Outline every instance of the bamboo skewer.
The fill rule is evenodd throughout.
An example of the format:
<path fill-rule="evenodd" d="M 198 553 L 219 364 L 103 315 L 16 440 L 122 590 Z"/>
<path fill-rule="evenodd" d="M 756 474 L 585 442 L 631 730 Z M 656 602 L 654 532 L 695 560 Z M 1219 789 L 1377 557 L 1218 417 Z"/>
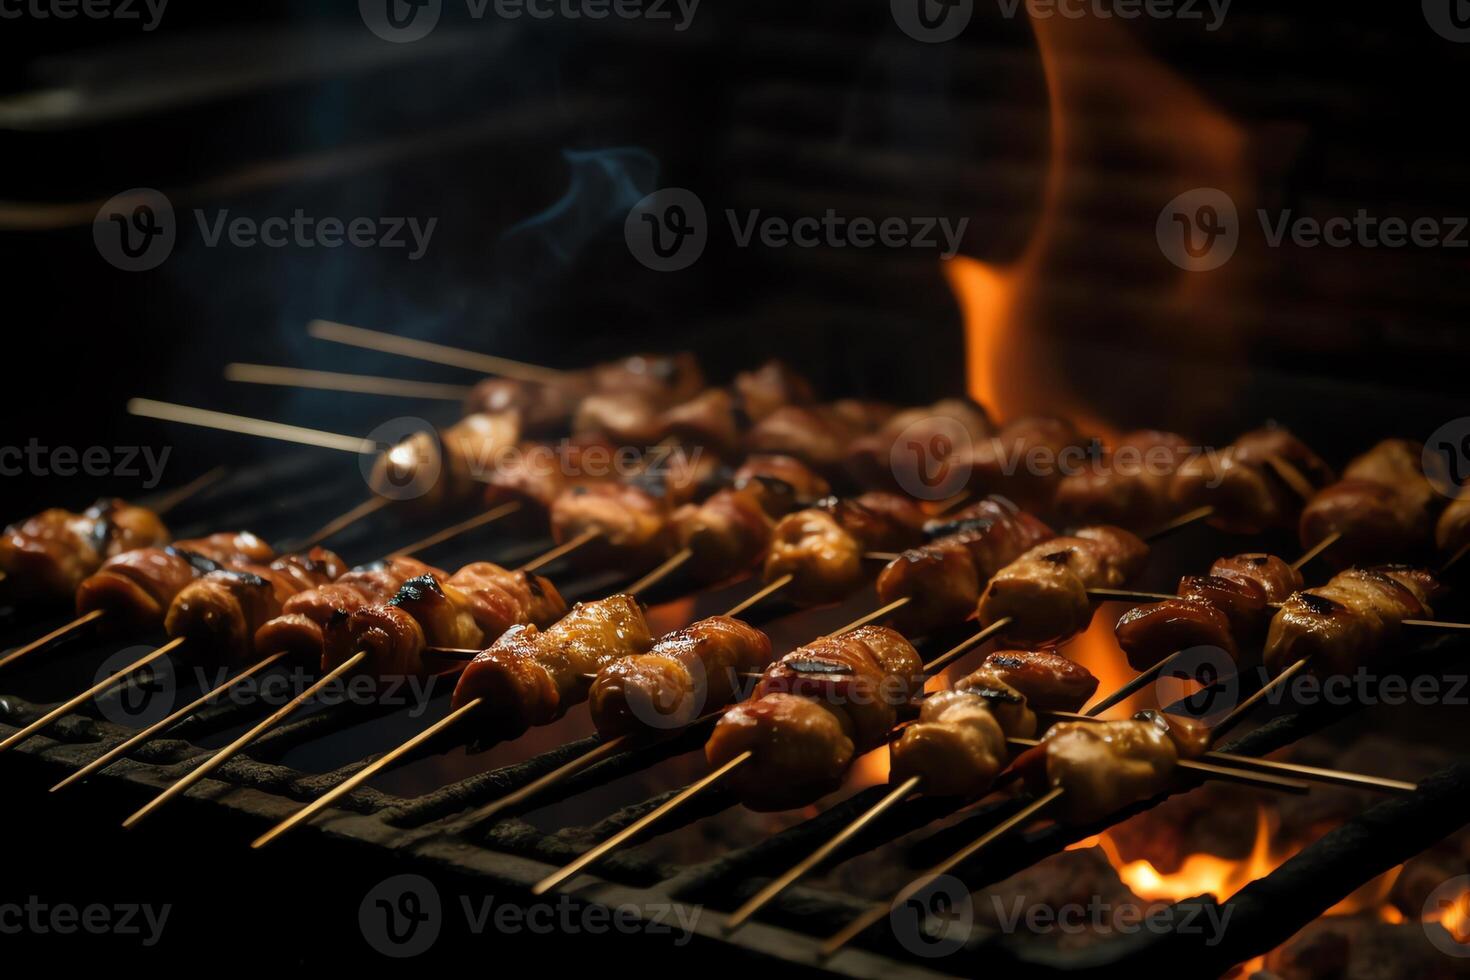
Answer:
<path fill-rule="evenodd" d="M 97 609 L 80 616 L 42 636 L 10 652 L 0 659 L 0 670 L 28 655 L 80 630 L 91 623 L 99 619 L 105 614 L 105 610 Z"/>
<path fill-rule="evenodd" d="M 695 782 L 651 812 L 595 846 L 533 886 L 531 890 L 533 895 L 540 896 L 616 849 L 709 787 L 715 785 L 753 758 L 753 752 L 746 750 Z"/>
<path fill-rule="evenodd" d="M 135 734 L 52 787 L 50 791 L 54 793 L 95 773 L 103 770 L 135 748 L 174 726 L 187 717 L 253 676 L 258 674 L 289 655 L 289 651 L 281 651 L 251 665 L 232 678 L 167 716 Z"/>
<path fill-rule="evenodd" d="M 589 543 L 600 536 L 601 532 L 595 529 L 590 529 L 574 538 L 560 544 L 520 567 L 517 571 L 523 571 L 528 572 L 537 570 Z"/>
<path fill-rule="evenodd" d="M 127 411 L 133 415 L 181 423 L 356 454 L 375 454 L 380 448 L 373 440 L 250 417 L 198 408 L 144 398 L 133 398 L 127 402 Z"/>
<path fill-rule="evenodd" d="M 787 586 L 794 578 L 794 574 L 787 573 L 774 580 L 724 613 L 725 617 L 735 617 L 755 606 L 766 598 Z"/>
<path fill-rule="evenodd" d="M 1204 505 L 1180 515 L 1172 519 L 1141 537 L 1149 541 L 1157 540 L 1191 525 L 1208 519 L 1215 514 L 1216 508 L 1212 505 Z"/>
<path fill-rule="evenodd" d="M 1335 531 L 1330 533 L 1302 555 L 1291 567 L 1295 570 L 1300 570 L 1342 538 L 1341 532 Z"/>
<path fill-rule="evenodd" d="M 224 466 L 218 466 L 197 477 L 193 480 L 161 496 L 150 508 L 161 516 L 166 515 L 183 503 L 222 479 L 230 471 Z"/>
<path fill-rule="evenodd" d="M 458 523 L 416 542 L 392 552 L 389 557 L 406 557 L 423 551 L 463 534 L 511 515 L 521 510 L 523 505 L 518 501 L 511 501 Z"/>
<path fill-rule="evenodd" d="M 318 693 L 366 659 L 368 653 L 360 651 L 324 675 L 316 682 L 272 714 L 226 746 L 211 755 L 208 759 L 128 818 L 123 824 L 124 829 L 131 829 L 173 799 L 182 794 L 241 752 L 262 735 L 288 717 Z"/>
<path fill-rule="evenodd" d="M 293 828 L 306 822 L 376 774 L 452 727 L 478 709 L 483 702 L 482 698 L 475 698 L 380 757 L 375 761 L 295 813 L 252 842 L 251 849 L 260 849 L 282 836 Z"/>
<path fill-rule="evenodd" d="M 184 638 L 176 638 L 140 658 L 116 673 L 98 682 L 91 687 L 70 699 L 0 742 L 0 752 L 4 752 L 41 731 L 60 718 L 68 714 L 97 695 L 121 684 L 133 674 L 174 650 L 184 642 Z"/>
<path fill-rule="evenodd" d="M 692 549 L 685 547 L 676 552 L 658 566 L 627 588 L 627 592 L 636 595 L 652 587 L 675 571 L 693 557 Z"/>
<path fill-rule="evenodd" d="M 310 336 L 328 341 L 489 374 L 545 384 L 556 384 L 567 380 L 566 372 L 505 358 L 325 320 L 317 319 L 308 324 L 307 331 Z"/>
<path fill-rule="evenodd" d="M 228 381 L 409 398 L 427 400 L 463 402 L 473 389 L 465 386 L 387 377 L 234 362 L 225 365 L 224 376 Z"/>
<path fill-rule="evenodd" d="M 389 497 L 374 496 L 355 506 L 343 514 L 326 523 L 303 542 L 303 548 L 313 547 L 334 536 L 353 524 L 388 506 L 392 501 Z"/>
<path fill-rule="evenodd" d="M 826 634 L 829 638 L 839 636 L 875 622 L 912 601 L 910 597 L 902 597 L 874 610 L 843 626 Z"/>
<path fill-rule="evenodd" d="M 877 906 L 859 916 L 827 940 L 820 949 L 820 956 L 824 959 L 829 958 L 849 942 L 888 915 L 891 908 L 900 906 L 922 892 L 929 884 L 989 847 L 992 843 L 1040 814 L 1063 795 L 1064 789 L 1057 787 L 1037 798 L 978 838 L 936 865 L 898 892 L 889 906 Z"/>

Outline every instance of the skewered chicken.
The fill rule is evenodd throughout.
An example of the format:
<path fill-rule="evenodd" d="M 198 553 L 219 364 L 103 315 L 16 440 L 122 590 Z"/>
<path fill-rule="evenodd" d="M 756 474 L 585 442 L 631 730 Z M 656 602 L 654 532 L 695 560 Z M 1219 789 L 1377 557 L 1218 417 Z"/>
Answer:
<path fill-rule="evenodd" d="M 687 565 L 688 573 L 697 581 L 710 582 L 729 577 L 754 565 L 764 553 L 771 539 L 773 522 L 763 509 L 758 496 L 746 490 L 727 489 L 718 492 L 702 504 L 687 504 L 674 513 L 673 520 L 679 546 L 690 549 L 692 556 Z"/>
<path fill-rule="evenodd" d="M 1029 509 L 1047 511 L 1062 479 L 1062 462 L 1070 455 L 1081 455 L 1081 447 L 1087 442 L 1068 421 L 1044 418 L 1025 418 L 1006 424 L 995 436 L 978 441 L 971 449 L 967 460 L 955 460 L 971 467 L 970 488 L 981 494 L 1001 494 Z"/>
<path fill-rule="evenodd" d="M 298 593 L 330 583 L 345 573 L 347 567 L 336 554 L 317 547 L 305 555 L 286 555 L 266 564 L 236 563 L 210 570 L 181 588 L 169 606 L 163 622 L 169 637 L 189 639 L 181 653 L 192 660 L 210 659 L 232 664 L 244 663 L 252 651 L 255 631 L 281 613 L 283 604 Z"/>
<path fill-rule="evenodd" d="M 806 805 L 839 787 L 853 758 L 882 744 L 901 706 L 908 704 L 923 686 L 923 665 L 916 651 L 901 635 L 885 627 L 866 626 L 838 637 L 824 638 L 787 654 L 767 668 L 751 699 L 734 706 L 719 720 L 705 748 L 709 764 L 717 768 L 748 749 L 754 756 L 732 774 L 731 787 L 748 807 L 758 810 L 779 810 Z"/>
<path fill-rule="evenodd" d="M 963 620 L 974 611 L 984 585 L 992 575 L 1037 544 L 1054 536 L 1052 530 L 1034 517 L 992 498 L 966 508 L 956 522 L 938 526 L 952 530 L 929 543 L 905 551 L 882 570 L 877 581 L 877 596 L 884 605 L 906 596 L 911 601 L 894 613 L 894 626 L 909 636 L 920 636 Z"/>
<path fill-rule="evenodd" d="M 1097 458 L 1089 460 L 1062 478 L 1057 487 L 1053 507 L 1054 512 L 1068 524 L 1114 524 L 1133 529 L 1145 529 L 1162 523 L 1181 511 L 1170 494 L 1175 474 L 1180 466 L 1193 453 L 1189 441 L 1175 433 L 1147 430 L 1127 433 Z"/>
<path fill-rule="evenodd" d="M 1311 671 L 1319 676 L 1348 675 L 1389 653 L 1388 647 L 1399 635 L 1404 618 L 1432 618 L 1431 602 L 1441 593 L 1441 586 L 1430 572 L 1401 565 L 1365 569 L 1354 568 L 1338 573 L 1324 586 L 1292 594 L 1271 620 L 1265 648 L 1265 664 L 1274 676 L 1303 658 Z"/>
<path fill-rule="evenodd" d="M 456 686 L 452 703 L 456 709 L 480 697 L 484 703 L 478 714 L 485 730 L 501 738 L 514 738 L 530 727 L 549 723 L 585 697 L 588 689 L 587 674 L 594 674 L 621 658 L 647 653 L 655 645 L 639 604 L 631 595 L 617 595 L 595 602 L 579 603 L 564 616 L 542 630 L 534 624 L 512 627 L 469 663 Z"/>
<path fill-rule="evenodd" d="M 761 631 L 733 618 L 718 616 L 705 619 L 660 638 L 648 653 L 617 659 L 600 670 L 587 696 L 593 719 L 601 735 L 611 737 L 648 729 L 660 730 L 684 727 L 701 715 L 735 701 L 742 688 L 739 674 L 765 669 L 771 658 L 770 639 Z"/>
<path fill-rule="evenodd" d="M 1300 538 L 1308 548 L 1336 531 L 1342 535 L 1323 556 L 1338 567 L 1361 564 L 1426 557 L 1433 539 L 1435 512 L 1441 499 L 1422 470 L 1422 445 L 1408 440 L 1392 439 L 1383 441 L 1352 461 L 1344 471 L 1342 480 L 1320 491 L 1307 505 L 1300 517 Z"/>
<path fill-rule="evenodd" d="M 473 501 L 480 495 L 483 483 L 495 470 L 498 462 L 507 451 L 516 447 L 522 433 L 515 413 L 492 414 L 480 413 L 467 416 L 437 434 L 418 432 L 386 450 L 376 459 L 369 481 L 375 492 L 384 497 L 409 501 L 426 510 Z"/>
<path fill-rule="evenodd" d="M 1301 574 L 1280 558 L 1263 554 L 1245 554 L 1216 561 L 1206 577 L 1184 576 L 1178 585 L 1178 597 L 1135 607 L 1124 614 L 1117 624 L 1118 641 L 1135 670 L 1146 670 L 1176 652 L 1196 647 L 1211 647 L 1222 650 L 1237 661 L 1238 668 L 1253 665 L 1272 613 L 1269 604 L 1279 603 L 1302 587 Z"/>
<path fill-rule="evenodd" d="M 897 412 L 874 433 L 858 436 L 849 443 L 845 468 L 850 476 L 861 486 L 892 490 L 918 483 L 933 487 L 943 485 L 948 478 L 953 457 L 994 434 L 995 428 L 982 406 L 966 399 L 945 399 L 926 407 L 918 407 Z"/>
<path fill-rule="evenodd" d="M 374 676 L 419 676 L 430 672 L 423 659 L 428 647 L 475 648 L 519 626 L 555 622 L 565 611 L 565 603 L 548 580 L 509 571 L 487 563 L 473 563 L 446 577 L 442 572 L 421 575 L 404 581 L 392 599 L 384 603 L 369 604 L 349 612 L 338 611 L 328 621 L 323 632 L 322 670 L 331 670 L 362 650 L 369 655 L 360 672 Z"/>
<path fill-rule="evenodd" d="M 104 614 L 99 626 L 103 631 L 114 634 L 146 632 L 162 626 L 166 612 L 180 591 L 199 576 L 223 565 L 270 562 L 275 554 L 263 541 L 248 532 L 215 534 L 203 539 L 180 540 L 168 548 L 148 547 L 130 550 L 108 559 L 97 571 L 82 581 L 76 591 L 77 615 L 100 611 Z"/>
<path fill-rule="evenodd" d="M 1306 445 L 1283 427 L 1271 426 L 1244 434 L 1219 453 L 1197 455 L 1184 461 L 1178 469 L 1170 492 L 1179 511 L 1210 505 L 1216 509 L 1209 522 L 1230 533 L 1255 534 L 1273 529 L 1291 527 L 1301 510 L 1302 497 L 1277 471 L 1281 462 L 1291 466 L 1313 487 L 1323 487 L 1333 479 L 1331 469 Z"/>
<path fill-rule="evenodd" d="M 737 374 L 731 385 L 739 397 L 744 414 L 753 422 L 758 423 L 783 406 L 811 404 L 816 398 L 809 382 L 781 361 L 771 360 L 754 370 Z"/>
<path fill-rule="evenodd" d="M 994 574 L 979 601 L 978 612 L 981 625 L 986 628 L 1007 617 L 1011 619 L 1002 634 L 1028 645 L 1058 642 L 1084 630 L 1091 620 L 1092 606 L 1087 593 L 1090 588 L 1118 588 L 1140 571 L 1148 555 L 1148 545 L 1131 533 L 1116 527 L 1103 526 L 1080 529 L 1074 536 L 1059 537 L 1040 543 Z"/>
<path fill-rule="evenodd" d="M 774 454 L 753 454 L 734 473 L 732 487 L 752 492 L 767 514 L 774 519 L 781 517 L 798 507 L 811 504 L 830 495 L 831 491 L 829 483 L 804 463 L 794 457 Z"/>
<path fill-rule="evenodd" d="M 52 508 L 5 528 L 0 538 L 0 570 L 5 573 L 8 591 L 21 600 L 64 601 L 71 599 L 84 579 L 96 572 L 106 560 L 138 548 L 164 546 L 169 540 L 169 533 L 155 512 L 114 498 L 101 500 L 80 514 Z"/>
<path fill-rule="evenodd" d="M 1060 817 L 1070 824 L 1088 824 L 1164 791 L 1177 766 L 1180 756 L 1178 744 L 1168 728 L 1149 720 L 1131 719 L 1105 722 L 1063 722 L 1050 729 L 1043 738 L 1044 771 L 1030 765 L 1022 770 L 1033 777 L 1033 793 L 1059 787 L 1064 790 Z"/>
<path fill-rule="evenodd" d="M 288 651 L 303 658 L 320 659 L 324 648 L 324 630 L 334 617 L 392 599 L 404 582 L 425 575 L 445 575 L 441 571 L 412 558 L 394 557 L 355 568 L 329 583 L 299 592 L 285 601 L 279 614 L 259 627 L 253 636 L 257 655 L 266 656 L 281 651 Z"/>
<path fill-rule="evenodd" d="M 589 544 L 576 550 L 570 557 L 579 567 L 596 568 L 617 567 L 634 572 L 651 567 L 672 552 L 674 533 L 667 505 L 641 488 L 624 483 L 601 483 L 572 487 L 558 496 L 552 505 L 550 515 L 553 538 L 559 545 L 593 532 L 596 536 Z"/>
<path fill-rule="evenodd" d="M 1077 711 L 1091 699 L 1099 684 L 1098 678 L 1083 666 L 1061 655 L 1046 651 L 1020 650 L 997 650 L 988 655 L 981 665 L 988 673 L 1021 693 L 1033 709 L 1041 711 Z"/>
<path fill-rule="evenodd" d="M 916 544 L 922 535 L 923 515 L 915 505 L 903 498 L 874 493 L 853 500 L 827 498 L 816 505 L 786 516 L 775 525 L 763 572 L 768 582 L 790 573 L 794 577 L 785 594 L 800 604 L 816 604 L 835 601 L 853 592 L 864 580 L 863 555 L 868 550 L 893 551 Z"/>

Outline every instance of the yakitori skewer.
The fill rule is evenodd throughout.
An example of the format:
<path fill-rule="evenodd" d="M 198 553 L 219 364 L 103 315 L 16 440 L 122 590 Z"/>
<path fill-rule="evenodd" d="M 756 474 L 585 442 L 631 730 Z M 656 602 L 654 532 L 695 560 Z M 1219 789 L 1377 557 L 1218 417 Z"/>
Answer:
<path fill-rule="evenodd" d="M 1064 722 L 1049 730 L 1044 741 L 1008 736 L 1005 742 L 1013 747 L 1034 749 L 1013 763 L 1036 795 L 1034 799 L 1010 818 L 928 870 L 897 894 L 895 903 L 922 893 L 930 883 L 972 859 L 1011 831 L 1044 812 L 1063 810 L 1057 816 L 1071 824 L 1087 824 L 1164 791 L 1177 775 L 1224 780 L 1286 792 L 1305 793 L 1310 786 L 1296 779 L 1229 768 L 1198 760 L 1208 742 L 1200 737 L 1199 725 L 1171 716 L 1121 721 Z M 887 915 L 891 904 L 878 906 L 858 917 L 824 943 L 821 952 L 827 958 Z"/>
<path fill-rule="evenodd" d="M 498 375 L 548 385 L 558 385 L 566 380 L 568 373 L 547 367 L 459 348 L 325 320 L 317 319 L 307 325 L 308 335 L 319 339 L 493 375 Z"/>

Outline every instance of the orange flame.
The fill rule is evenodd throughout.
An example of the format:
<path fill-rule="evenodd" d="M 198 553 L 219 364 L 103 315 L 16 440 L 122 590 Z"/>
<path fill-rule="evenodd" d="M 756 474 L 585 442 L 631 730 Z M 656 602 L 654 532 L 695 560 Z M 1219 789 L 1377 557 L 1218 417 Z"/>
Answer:
<path fill-rule="evenodd" d="M 1017 260 L 1001 266 L 957 255 L 941 266 L 964 316 L 969 394 L 1005 420 L 1028 414 L 1065 414 L 1081 429 L 1108 435 L 1111 431 L 1057 374 L 1056 358 L 1038 335 L 1043 266 L 1055 249 L 1059 216 L 1082 190 L 1071 176 L 1086 160 L 1116 146 L 1100 146 L 1096 132 L 1070 124 L 1081 109 L 1109 120 L 1101 137 L 1116 145 L 1130 140 L 1149 140 L 1146 149 L 1161 159 L 1150 161 L 1169 175 L 1159 182 L 1159 209 L 1174 195 L 1196 187 L 1213 186 L 1243 200 L 1244 142 L 1242 131 L 1168 70 L 1147 57 L 1127 34 L 1109 22 L 1088 18 L 1032 18 L 1047 88 L 1050 123 L 1049 155 L 1038 223 Z M 1206 279 L 1185 274 L 1168 275 L 1157 299 L 1171 303 L 1186 317 Z M 1105 97 L 1099 93 L 1098 77 L 1106 75 Z M 1123 72 L 1104 71 L 1109 64 L 1126 66 Z M 1140 232 L 1152 239 L 1152 224 Z"/>

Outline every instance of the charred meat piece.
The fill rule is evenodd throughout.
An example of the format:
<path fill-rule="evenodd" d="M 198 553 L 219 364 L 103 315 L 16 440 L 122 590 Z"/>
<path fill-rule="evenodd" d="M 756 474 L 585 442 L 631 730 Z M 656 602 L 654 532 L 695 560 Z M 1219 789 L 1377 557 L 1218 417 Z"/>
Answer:
<path fill-rule="evenodd" d="M 445 576 L 444 572 L 411 558 L 395 557 L 350 570 L 332 582 L 296 593 L 283 603 L 280 614 L 260 626 L 255 632 L 254 642 L 257 655 L 264 657 L 283 650 L 305 658 L 320 660 L 325 644 L 324 630 L 339 614 L 343 616 L 377 603 L 387 603 L 406 580 L 425 575 Z"/>
<path fill-rule="evenodd" d="M 618 595 L 603 600 L 576 604 L 568 614 L 543 631 L 532 625 L 514 626 L 468 664 L 456 687 L 452 703 L 456 709 L 476 699 L 484 699 L 478 715 L 486 732 L 505 738 L 515 737 L 530 727 L 549 723 L 585 697 L 588 687 L 586 674 L 595 674 L 616 660 L 646 653 L 655 645 L 640 606 L 632 596 Z"/>
<path fill-rule="evenodd" d="M 734 474 L 733 485 L 736 489 L 745 489 L 755 494 L 762 507 L 772 519 L 778 519 L 799 507 L 810 504 L 829 495 L 831 491 L 828 482 L 804 463 L 792 456 L 765 454 L 749 455 Z"/>
<path fill-rule="evenodd" d="M 254 648 L 252 640 L 256 630 L 281 612 L 282 604 L 298 591 L 291 577 L 264 566 L 244 564 L 210 571 L 183 587 L 171 603 L 165 616 L 164 627 L 170 638 L 185 638 L 186 642 L 179 652 L 192 661 L 210 661 L 236 665 L 247 663 Z"/>
<path fill-rule="evenodd" d="M 846 422 L 828 407 L 788 405 L 775 410 L 755 425 L 746 435 L 746 450 L 751 453 L 784 455 L 794 457 L 822 473 L 836 473 L 841 469 L 848 443 L 857 433 L 852 425 Z"/>
<path fill-rule="evenodd" d="M 701 620 L 661 638 L 648 653 L 619 659 L 601 669 L 587 696 L 593 719 L 601 735 L 612 737 L 638 731 L 682 728 L 704 714 L 731 703 L 743 688 L 739 674 L 765 669 L 771 659 L 770 639 L 761 631 L 729 617 L 719 616 Z"/>
<path fill-rule="evenodd" d="M 1208 752 L 1213 740 L 1213 734 L 1209 726 L 1195 719 L 1154 709 L 1146 709 L 1135 714 L 1133 719 L 1154 725 L 1169 736 L 1173 742 L 1179 757 L 1183 759 L 1196 759 Z"/>
<path fill-rule="evenodd" d="M 406 580 L 387 603 L 371 603 L 350 611 L 335 610 L 323 630 L 322 669 L 324 673 L 341 665 L 359 652 L 367 653 L 367 658 L 358 668 L 358 673 L 379 678 L 423 675 L 430 672 L 424 660 L 427 647 L 478 648 L 484 636 L 472 612 L 470 598 L 435 575 L 429 574 Z"/>
<path fill-rule="evenodd" d="M 1274 676 L 1299 660 L 1306 659 L 1310 671 L 1319 676 L 1348 675 L 1387 655 L 1406 618 L 1433 618 L 1431 603 L 1442 590 L 1432 573 L 1404 566 L 1383 566 L 1369 569 L 1349 569 L 1334 576 L 1327 585 L 1293 594 L 1272 619 L 1265 647 L 1265 664 Z"/>
<path fill-rule="evenodd" d="M 509 570 L 489 562 L 474 562 L 462 567 L 447 579 L 447 584 L 460 591 L 466 598 L 475 621 L 487 637 L 496 637 L 515 624 L 529 623 L 545 629 L 566 614 L 568 608 L 565 600 L 550 580 L 530 572 Z"/>
<path fill-rule="evenodd" d="M 164 546 L 170 537 L 160 518 L 150 510 L 115 499 L 103 499 L 80 514 L 60 509 L 50 509 L 6 528 L 0 536 L 0 570 L 6 574 L 8 592 L 22 600 L 64 602 L 72 599 L 83 580 L 97 571 L 106 560 L 137 548 Z"/>
<path fill-rule="evenodd" d="M 808 804 L 840 785 L 853 758 L 882 744 L 897 717 L 898 708 L 910 702 L 923 685 L 922 661 L 904 637 L 886 628 L 868 626 L 839 637 L 824 638 L 785 655 L 767 669 L 751 700 L 732 707 L 719 721 L 706 746 L 706 758 L 716 768 L 748 749 L 754 758 L 732 774 L 731 787 L 748 807 L 758 810 L 779 810 Z"/>
<path fill-rule="evenodd" d="M 1025 697 L 1032 708 L 1042 711 L 1077 711 L 1090 700 L 1098 688 L 1099 680 L 1087 668 L 1061 655 L 1045 651 L 1023 650 L 1001 650 L 990 653 L 983 662 L 982 667 Z"/>
<path fill-rule="evenodd" d="M 141 548 L 126 552 L 110 559 L 96 572 L 82 581 L 76 592 L 78 616 L 97 611 L 105 613 L 98 627 L 111 634 L 138 633 L 161 627 L 167 609 L 181 590 L 205 571 L 213 570 L 215 563 L 201 558 L 191 560 L 189 555 L 171 548 Z"/>
<path fill-rule="evenodd" d="M 915 541 L 921 535 L 922 514 L 910 502 L 887 494 L 867 494 L 857 500 L 826 498 L 812 507 L 788 515 L 775 524 L 764 568 L 765 579 L 770 582 L 788 573 L 795 576 L 786 593 L 795 603 L 818 604 L 836 601 L 851 593 L 864 582 L 863 553 L 870 550 L 895 550 Z"/>
<path fill-rule="evenodd" d="M 1219 559 L 1211 566 L 1209 574 L 1215 577 L 1226 578 L 1244 585 L 1254 584 L 1260 589 L 1267 603 L 1279 603 L 1302 587 L 1303 581 L 1300 572 L 1280 557 L 1262 553 L 1248 553 Z"/>
<path fill-rule="evenodd" d="M 1301 512 L 1300 537 L 1304 547 L 1311 547 L 1334 532 L 1342 535 L 1323 555 L 1336 566 L 1427 557 L 1432 544 L 1435 515 L 1440 497 L 1422 470 L 1422 445 L 1407 440 L 1392 439 L 1381 442 L 1348 464 L 1341 481 L 1319 492 Z"/>
<path fill-rule="evenodd" d="M 1055 538 L 1032 548 L 1015 561 L 998 571 L 991 579 L 977 606 L 981 626 L 988 627 L 1005 617 L 1011 619 L 1002 634 L 1028 645 L 1060 641 L 1085 629 L 1091 620 L 1092 607 L 1086 591 L 1093 588 L 1118 588 L 1139 572 L 1148 554 L 1148 546 L 1130 532 L 1118 528 L 1105 526 L 1081 529 L 1073 536 Z"/>
<path fill-rule="evenodd" d="M 974 611 L 984 585 L 993 574 L 1037 544 L 1053 536 L 1051 530 L 1035 518 L 989 499 L 964 510 L 961 520 L 941 526 L 952 529 L 949 533 L 921 546 L 904 551 L 880 573 L 877 583 L 878 598 L 885 605 L 905 596 L 911 601 L 894 613 L 894 625 L 907 635 L 920 636 L 964 620 Z"/>
<path fill-rule="evenodd" d="M 669 554 L 673 540 L 673 530 L 665 504 L 643 489 L 619 482 L 572 487 L 557 498 L 552 507 L 550 517 L 554 540 L 560 544 L 594 531 L 596 538 L 568 556 L 577 566 L 594 568 L 619 567 L 632 571 L 640 571 L 652 566 Z"/>

